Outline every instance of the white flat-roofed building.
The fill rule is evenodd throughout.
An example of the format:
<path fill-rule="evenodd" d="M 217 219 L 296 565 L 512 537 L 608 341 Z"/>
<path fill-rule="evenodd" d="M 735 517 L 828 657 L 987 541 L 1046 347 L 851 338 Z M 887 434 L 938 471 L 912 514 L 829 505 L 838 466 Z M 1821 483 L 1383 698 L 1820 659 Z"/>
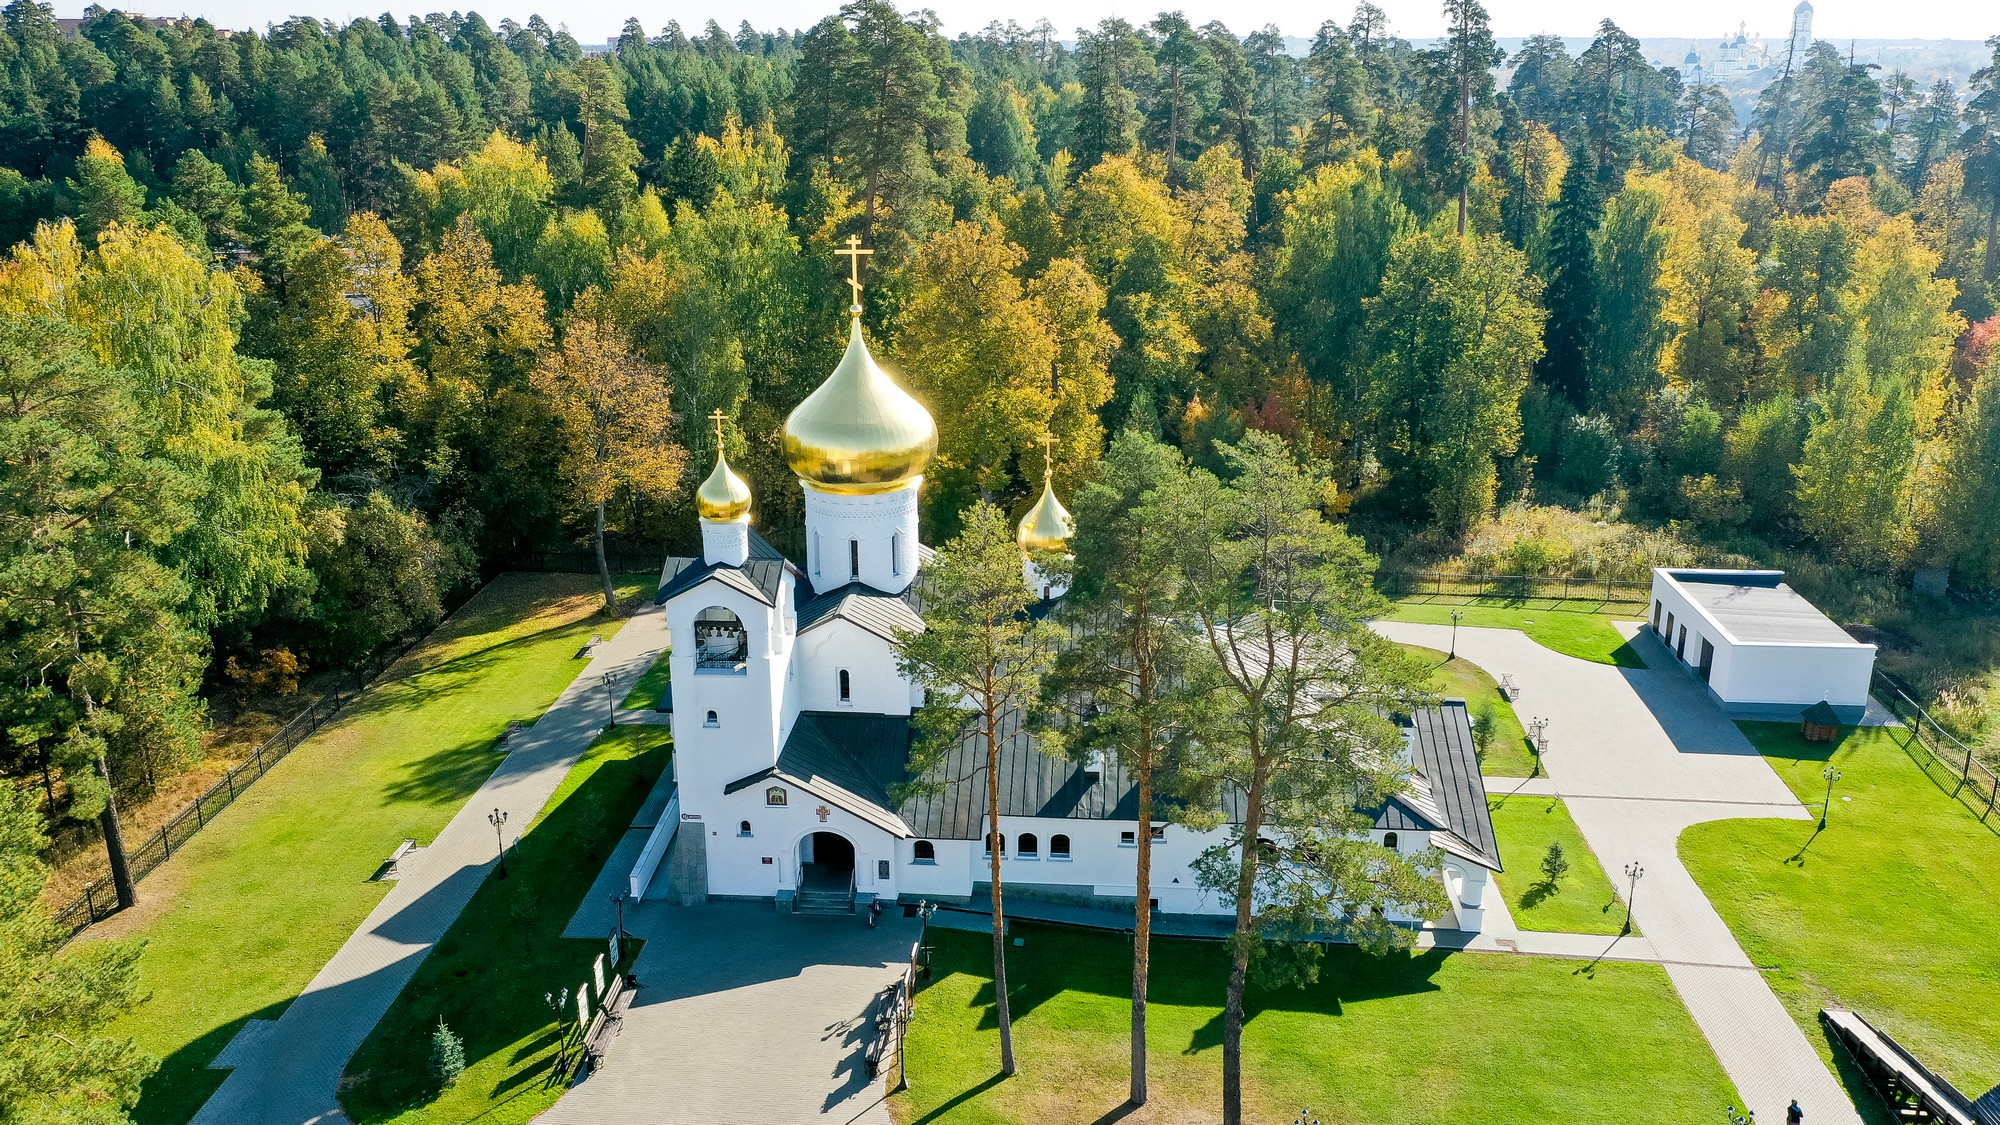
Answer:
<path fill-rule="evenodd" d="M 1655 568 L 1648 626 L 1676 657 L 1702 679 L 1725 710 L 1744 717 L 1791 719 L 1813 704 L 1828 701 L 1845 722 L 1858 722 L 1865 712 L 1877 646 L 1857 641 L 1783 581 L 1782 571 Z"/>

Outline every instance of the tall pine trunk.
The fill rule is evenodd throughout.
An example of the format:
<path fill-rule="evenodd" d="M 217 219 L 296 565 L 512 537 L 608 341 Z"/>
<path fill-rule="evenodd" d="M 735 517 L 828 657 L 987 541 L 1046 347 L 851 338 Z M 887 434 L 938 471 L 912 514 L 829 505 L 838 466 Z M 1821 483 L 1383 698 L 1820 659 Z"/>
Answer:
<path fill-rule="evenodd" d="M 122 835 L 122 829 L 107 760 L 102 753 L 95 758 L 95 770 L 106 788 L 105 805 L 99 816 L 100 824 L 105 841 L 112 879 L 120 909 L 129 909 L 136 904 L 136 892 Z"/>
<path fill-rule="evenodd" d="M 1143 1106 L 1148 1100 L 1147 1016 L 1151 926 L 1152 800 L 1150 721 L 1142 721 L 1138 781 L 1137 817 L 1139 821 L 1132 984 L 1129 1102 L 1134 1106 Z"/>
<path fill-rule="evenodd" d="M 596 558 L 601 579 L 607 612 L 615 616 L 619 609 L 615 588 L 612 580 L 606 552 L 606 503 L 600 500 L 596 506 L 595 545 Z"/>
<path fill-rule="evenodd" d="M 1261 855 L 1258 834 L 1261 829 L 1261 804 L 1266 776 L 1259 746 L 1254 741 L 1250 749 L 1253 761 L 1251 784 L 1246 800 L 1236 900 L 1236 924 L 1226 996 L 1223 1047 L 1223 1125 L 1242 1125 L 1242 1036 L 1244 1021 L 1244 997 L 1250 960 L 1258 936 L 1255 925 L 1254 894 Z"/>
<path fill-rule="evenodd" d="M 1006 972 L 1005 952 L 1006 946 L 1002 896 L 1002 856 L 1006 841 L 1000 827 L 1000 809 L 998 771 L 997 717 L 990 703 L 984 710 L 984 733 L 987 751 L 987 779 L 991 912 L 996 1012 L 1000 1038 L 1000 1070 L 1002 1076 L 1013 1076 L 1016 1071 L 1011 1032 L 1011 1017 Z"/>

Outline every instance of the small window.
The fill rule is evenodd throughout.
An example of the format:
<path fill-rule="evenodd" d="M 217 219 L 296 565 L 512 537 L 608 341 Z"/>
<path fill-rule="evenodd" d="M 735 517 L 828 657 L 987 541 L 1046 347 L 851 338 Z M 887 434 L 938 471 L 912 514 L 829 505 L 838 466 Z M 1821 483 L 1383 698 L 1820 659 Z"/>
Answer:
<path fill-rule="evenodd" d="M 1120 836 L 1120 846 L 1125 847 L 1136 847 L 1136 830 L 1131 831 L 1121 831 Z"/>
<path fill-rule="evenodd" d="M 1156 841 L 1164 840 L 1166 829 L 1165 825 L 1156 825 L 1151 827 L 1151 838 Z"/>
<path fill-rule="evenodd" d="M 738 836 L 743 837 L 749 837 L 753 836 L 751 822 L 747 820 L 740 821 Z"/>
<path fill-rule="evenodd" d="M 850 577 L 858 579 L 860 575 L 860 556 L 858 539 L 850 539 Z"/>
<path fill-rule="evenodd" d="M 812 573 L 816 576 L 820 574 L 822 566 L 821 560 L 822 556 L 819 533 L 814 531 L 811 538 L 810 556 Z"/>
<path fill-rule="evenodd" d="M 1017 858 L 1028 859 L 1039 858 L 1039 842 L 1037 836 L 1032 833 L 1023 833 L 1018 837 L 1017 848 Z"/>
<path fill-rule="evenodd" d="M 997 843 L 1002 859 L 1006 855 L 1004 834 L 995 832 L 987 835 L 984 855 L 991 856 Z"/>
<path fill-rule="evenodd" d="M 712 728 L 720 726 L 716 710 L 707 710 L 705 719 L 704 726 Z"/>
<path fill-rule="evenodd" d="M 1050 838 L 1050 859 L 1069 859 L 1071 854 L 1070 838 L 1065 834 L 1055 834 Z"/>
<path fill-rule="evenodd" d="M 845 669 L 840 669 L 837 674 L 838 690 L 838 700 L 844 703 L 851 701 L 851 680 L 849 671 Z"/>
<path fill-rule="evenodd" d="M 934 843 L 927 840 L 917 840 L 913 846 L 913 857 L 912 862 L 920 864 L 932 864 L 936 863 Z"/>
<path fill-rule="evenodd" d="M 900 532 L 892 534 L 891 545 L 891 552 L 892 574 L 901 575 L 901 567 L 900 563 L 902 550 L 901 545 Z"/>
<path fill-rule="evenodd" d="M 766 789 L 766 800 L 767 806 L 782 807 L 788 805 L 788 793 L 783 787 L 775 786 Z"/>
<path fill-rule="evenodd" d="M 1392 831 L 1386 833 L 1383 840 L 1383 846 L 1388 849 L 1393 851 L 1398 849 L 1398 834 Z"/>

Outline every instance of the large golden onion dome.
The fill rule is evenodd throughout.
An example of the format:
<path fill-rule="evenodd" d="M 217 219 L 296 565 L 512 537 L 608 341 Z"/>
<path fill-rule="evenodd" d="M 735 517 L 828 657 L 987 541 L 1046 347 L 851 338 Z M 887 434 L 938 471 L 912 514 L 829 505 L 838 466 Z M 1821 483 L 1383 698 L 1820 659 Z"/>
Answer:
<path fill-rule="evenodd" d="M 753 497 L 748 485 L 728 464 L 722 450 L 718 448 L 717 461 L 712 471 L 696 491 L 696 498 L 699 517 L 706 520 L 728 522 L 747 517 Z"/>
<path fill-rule="evenodd" d="M 888 492 L 919 478 L 937 449 L 938 433 L 930 413 L 881 369 L 868 350 L 857 318 L 852 323 L 846 352 L 832 374 L 789 415 L 782 434 L 786 461 L 799 478 L 824 492 L 853 495 Z"/>
<path fill-rule="evenodd" d="M 1017 529 L 1017 543 L 1025 552 L 1067 553 L 1074 529 L 1071 515 L 1056 497 L 1053 489 L 1051 468 L 1045 466 L 1045 482 L 1040 498 L 1034 506 L 1022 519 Z"/>

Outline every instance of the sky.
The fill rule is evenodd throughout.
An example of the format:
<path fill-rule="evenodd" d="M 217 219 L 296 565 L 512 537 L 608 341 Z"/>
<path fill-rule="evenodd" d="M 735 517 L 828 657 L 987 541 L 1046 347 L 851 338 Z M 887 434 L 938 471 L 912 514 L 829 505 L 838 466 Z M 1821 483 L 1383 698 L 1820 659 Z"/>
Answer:
<path fill-rule="evenodd" d="M 521 21 L 538 12 L 588 44 L 615 36 L 628 16 L 637 15 L 652 34 L 674 18 L 692 35 L 713 18 L 731 31 L 744 19 L 761 29 L 806 27 L 838 8 L 837 0 L 426 0 L 101 0 L 103 4 L 154 15 L 203 15 L 222 28 L 260 28 L 283 15 L 302 14 L 341 20 L 379 15 L 384 8 L 400 16 L 437 10 L 477 10 L 493 25 L 508 16 Z M 1505 38 L 1548 32 L 1587 39 L 1601 18 L 1611 17 L 1628 33 L 1641 38 L 1717 38 L 1747 21 L 1749 32 L 1777 40 L 1785 37 L 1793 4 L 1780 0 L 1486 0 L 1496 35 Z M 897 0 L 907 8 L 929 6 L 939 14 L 947 34 L 976 30 L 991 21 L 1013 19 L 1027 26 L 1047 16 L 1066 39 L 1079 27 L 1114 14 L 1137 23 L 1176 6 L 1197 24 L 1219 18 L 1241 35 L 1270 22 L 1289 35 L 1307 37 L 1326 18 L 1346 22 L 1350 0 L 933 0 Z M 1983 39 L 2000 33 L 2000 7 L 1991 0 L 1815 0 L 1814 37 L 1836 42 L 1851 39 Z M 1376 0 L 1389 15 L 1392 32 L 1415 40 L 1443 31 L 1438 0 Z M 57 0 L 58 15 L 78 16 L 88 0 Z"/>

